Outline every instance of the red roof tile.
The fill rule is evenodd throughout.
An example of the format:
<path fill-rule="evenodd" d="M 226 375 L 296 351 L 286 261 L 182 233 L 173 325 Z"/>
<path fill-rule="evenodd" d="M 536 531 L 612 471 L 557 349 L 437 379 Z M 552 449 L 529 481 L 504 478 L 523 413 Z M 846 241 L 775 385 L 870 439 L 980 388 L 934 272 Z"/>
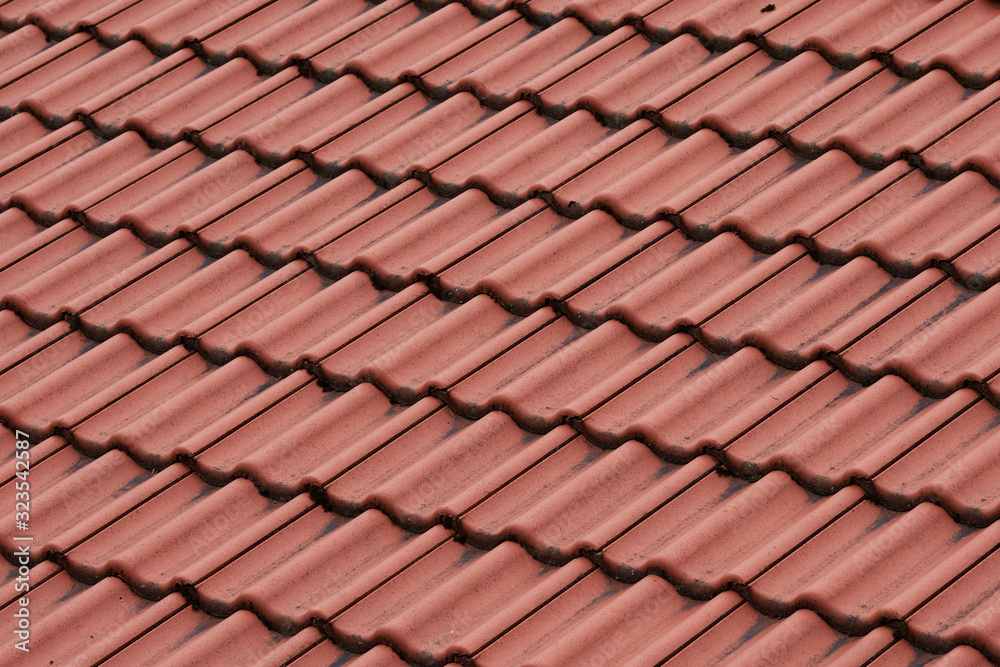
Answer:
<path fill-rule="evenodd" d="M 13 630 L 24 578 L 30 580 L 31 654 L 0 646 L 4 664 L 539 664 L 981 664 L 1000 662 L 996 633 L 1000 360 L 995 327 L 1000 173 L 995 138 L 1000 10 L 987 0 L 751 3 L 635 0 L 509 3 L 250 0 L 223 3 L 12 0 L 0 8 L 0 302 L 0 494 L 11 503 L 0 510 L 0 614 Z M 30 519 L 22 531 L 15 499 L 30 478 Z"/>

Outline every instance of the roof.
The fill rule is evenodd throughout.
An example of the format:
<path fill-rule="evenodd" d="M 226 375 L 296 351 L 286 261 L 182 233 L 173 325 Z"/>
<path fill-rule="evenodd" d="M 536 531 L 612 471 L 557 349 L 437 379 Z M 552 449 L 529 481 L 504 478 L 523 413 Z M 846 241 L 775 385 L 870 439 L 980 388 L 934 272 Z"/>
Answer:
<path fill-rule="evenodd" d="M 1000 139 L 1000 5 L 988 0 L 738 2 L 673 0 L 425 2 L 345 0 L 11 1 L 0 3 L 0 332 L 0 434 L 4 490 L 0 541 L 4 664 L 718 664 L 980 665 L 1000 662 L 1000 457 Z M 14 645 L 19 607 L 30 606 L 30 655 Z M 14 499 L 30 480 L 30 517 L 22 528 Z M 27 441 L 31 469 L 17 461 Z"/>

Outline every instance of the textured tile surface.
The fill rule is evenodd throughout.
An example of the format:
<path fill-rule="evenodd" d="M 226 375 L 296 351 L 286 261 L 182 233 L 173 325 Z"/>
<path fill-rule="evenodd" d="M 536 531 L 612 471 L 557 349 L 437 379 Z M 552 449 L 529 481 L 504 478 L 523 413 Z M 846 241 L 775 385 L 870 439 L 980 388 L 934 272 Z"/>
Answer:
<path fill-rule="evenodd" d="M 4 644 L 0 663 L 311 665 L 997 664 L 1000 371 L 1000 145 L 997 141 L 1000 10 L 987 0 L 747 3 L 730 0 L 535 0 L 531 3 L 256 0 L 215 2 L 12 0 L 0 6 L 0 358 L 0 612 L 9 631 L 30 582 L 31 655 Z"/>

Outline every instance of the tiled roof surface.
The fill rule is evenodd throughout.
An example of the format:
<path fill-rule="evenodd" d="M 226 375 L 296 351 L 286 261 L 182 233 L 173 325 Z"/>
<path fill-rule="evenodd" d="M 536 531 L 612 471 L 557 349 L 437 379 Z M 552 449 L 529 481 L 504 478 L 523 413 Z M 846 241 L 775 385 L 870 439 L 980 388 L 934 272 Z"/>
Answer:
<path fill-rule="evenodd" d="M 1000 5 L 989 0 L 760 0 L 562 0 L 427 2 L 344 0 L 80 0 L 9 0 L 0 7 L 0 450 L 3 468 L 1 627 L 13 629 L 21 536 L 30 534 L 31 654 L 20 653 L 5 630 L 1 664 L 703 665 L 979 665 L 1000 662 L 1000 66 Z M 29 436 L 31 528 L 15 532 L 15 429 Z"/>

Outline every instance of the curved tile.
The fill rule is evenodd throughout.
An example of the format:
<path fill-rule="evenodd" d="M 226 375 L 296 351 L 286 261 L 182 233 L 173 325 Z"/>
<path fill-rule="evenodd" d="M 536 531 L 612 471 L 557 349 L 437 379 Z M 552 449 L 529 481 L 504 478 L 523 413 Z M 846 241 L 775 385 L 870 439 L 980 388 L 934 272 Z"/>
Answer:
<path fill-rule="evenodd" d="M 92 82 L 99 90 L 112 87 L 155 63 L 157 58 L 139 42 L 128 44 L 119 49 L 107 49 L 87 34 L 76 34 L 27 60 L 0 75 L 0 112 L 5 118 L 19 110 L 30 109 L 46 124 L 52 127 L 59 127 L 73 120 L 81 105 L 93 96 Z"/>
<path fill-rule="evenodd" d="M 361 655 L 355 655 L 337 647 L 328 641 L 324 641 L 305 653 L 289 664 L 295 667 L 306 667 L 312 664 L 335 664 L 339 661 L 343 664 L 351 664 L 357 667 L 405 667 L 406 663 L 389 647 L 385 645 L 377 645 Z"/>
<path fill-rule="evenodd" d="M 376 103 L 376 96 L 361 79 L 350 73 L 325 86 L 303 76 L 291 68 L 262 81 L 242 94 L 226 100 L 227 104 L 218 106 L 201 124 L 197 140 L 199 145 L 211 155 L 218 156 L 238 148 L 249 152 L 268 166 L 278 166 L 290 160 L 300 152 L 306 152 L 335 135 L 341 120 L 354 117 L 355 113 Z M 247 62 L 241 59 L 234 59 L 222 67 Z"/>
<path fill-rule="evenodd" d="M 632 368 L 628 382 L 622 382 L 580 420 L 582 428 L 589 438 L 599 443 L 616 444 L 632 438 L 638 439 L 669 460 L 687 461 L 709 448 L 725 444 L 727 435 L 750 426 L 827 370 L 826 364 L 821 362 L 797 372 L 785 370 L 768 361 L 757 349 L 746 347 L 728 358 L 714 354 L 684 334 L 677 334 L 658 345 L 654 352 L 648 355 L 641 373 Z"/>
<path fill-rule="evenodd" d="M 789 264 L 801 260 L 805 249 L 793 245 L 770 257 L 754 251 L 733 234 L 723 233 L 704 244 L 689 241 L 663 223 L 657 223 L 636 236 L 650 238 L 655 228 L 661 238 L 652 243 L 647 242 L 641 250 L 571 295 L 567 301 L 573 320 L 589 326 L 610 318 L 626 322 L 631 329 L 646 339 L 661 340 L 685 328 L 699 326 L 724 309 L 737 306 L 736 302 Z"/>
<path fill-rule="evenodd" d="M 813 160 L 804 160 L 785 150 L 776 150 L 766 154 L 732 179 L 695 201 L 681 212 L 684 226 L 700 238 L 727 230 L 737 233 L 754 247 L 766 252 L 774 252 L 796 240 L 811 237 L 860 203 L 877 194 L 891 181 L 910 170 L 904 163 L 898 162 L 879 172 L 871 171 L 860 166 L 842 151 L 832 150 Z"/>
<path fill-rule="evenodd" d="M 411 171 L 433 167 L 440 161 L 467 147 L 492 126 L 494 112 L 483 108 L 472 94 L 462 92 L 440 103 L 433 103 L 410 84 L 403 84 L 375 100 L 339 123 L 329 133 L 330 138 L 311 148 L 311 161 L 324 175 L 336 175 L 351 167 L 359 167 L 389 187 L 396 186 L 411 176 Z"/>
<path fill-rule="evenodd" d="M 246 355 L 258 362 L 265 370 L 277 376 L 285 376 L 308 361 L 318 360 L 413 301 L 427 290 L 421 286 L 414 286 L 395 296 L 377 290 L 365 274 L 357 271 L 331 284 L 312 271 L 304 271 L 210 327 L 190 343 L 213 363 L 224 363 L 240 355 Z"/>
<path fill-rule="evenodd" d="M 839 263 L 844 258 L 865 254 L 875 258 L 893 274 L 908 277 L 934 264 L 948 262 L 992 233 L 1000 224 L 1000 192 L 977 173 L 965 172 L 946 182 L 935 182 L 917 171 L 911 171 L 813 236 L 820 258 Z"/>
<path fill-rule="evenodd" d="M 942 178 L 952 178 L 962 171 L 974 170 L 984 174 L 993 184 L 1000 184 L 1000 168 L 998 164 L 998 145 L 995 135 L 989 130 L 995 125 L 1000 109 L 997 103 L 1000 85 L 994 84 L 969 100 L 966 105 L 965 122 L 955 125 L 951 131 L 941 135 L 920 152 L 920 158 L 930 174 Z"/>
<path fill-rule="evenodd" d="M 904 619 L 965 569 L 989 551 L 995 542 L 992 529 L 978 531 L 956 524 L 941 508 L 924 502 L 908 512 L 895 513 L 867 502 L 859 502 L 807 542 L 750 584 L 750 599 L 773 613 L 789 613 L 798 608 L 812 608 L 837 629 L 854 634 L 868 632 L 886 619 Z"/>
<path fill-rule="evenodd" d="M 179 611 L 164 622 L 125 647 L 104 664 L 113 665 L 151 666 L 161 664 L 208 660 L 213 664 L 234 666 L 252 664 L 280 651 L 288 640 L 280 634 L 270 630 L 249 611 L 241 610 L 225 619 L 216 619 L 190 606 Z"/>
<path fill-rule="evenodd" d="M 436 60 L 450 57 L 465 47 L 465 36 L 484 22 L 459 3 L 447 3 L 437 10 L 429 13 L 412 4 L 406 4 L 369 23 L 359 30 L 348 32 L 349 25 L 324 36 L 306 47 L 308 66 L 322 80 L 329 80 L 345 72 L 352 72 L 361 76 L 376 90 L 384 91 L 400 83 L 411 68 L 431 57 Z"/>
<path fill-rule="evenodd" d="M 43 30 L 36 25 L 26 24 L 9 31 L 0 38 L 0 67 L 4 72 L 14 69 L 24 62 L 34 57 L 50 46 L 49 42 Z M 5 26 L 10 25 L 9 5 L 0 10 L 0 20 Z"/>
<path fill-rule="evenodd" d="M 448 387 L 494 357 L 545 321 L 554 317 L 551 311 L 543 309 L 526 320 L 513 316 L 487 297 L 480 296 L 460 306 L 440 301 L 432 296 L 420 298 L 381 324 L 335 350 L 318 364 L 325 378 L 335 389 L 347 389 L 361 382 L 372 381 L 396 401 L 407 403 L 415 402 L 434 388 Z"/>
<path fill-rule="evenodd" d="M 988 128 L 994 92 L 961 89 L 992 65 L 975 57 L 958 73 L 935 32 L 967 24 L 973 2 L 899 7 L 877 0 L 845 13 L 826 2 L 766 8 L 728 3 L 555 3 L 498 15 L 502 6 L 328 3 L 250 2 L 209 8 L 134 2 L 98 27 L 15 62 L 0 87 L 52 126 L 79 116 L 114 140 L 101 141 L 76 121 L 50 132 L 28 112 L 4 121 L 16 137 L 0 166 L 1 224 L 15 242 L 0 261 L 9 344 L 0 359 L 0 416 L 32 437 L 42 548 L 89 582 L 114 571 L 157 597 L 176 589 L 226 621 L 207 620 L 182 603 L 150 634 L 142 627 L 113 648 L 180 659 L 229 646 L 265 660 L 344 660 L 344 649 L 374 648 L 358 661 L 410 661 L 492 660 L 683 660 L 754 628 L 742 657 L 765 660 L 787 632 L 859 657 L 878 629 L 851 646 L 832 632 L 867 632 L 886 617 L 910 643 L 874 648 L 859 661 L 986 642 L 972 619 L 934 635 L 908 615 L 988 554 L 995 512 L 990 435 L 996 392 L 989 332 L 994 228 Z M 654 576 L 629 585 L 606 578 L 656 570 L 701 597 L 735 584 L 754 610 L 727 591 L 703 607 L 683 600 Z M 31 17 L 47 30 L 77 30 L 81 20 L 51 4 Z M 683 619 L 651 644 L 649 620 L 625 608 Z M 923 55 L 883 53 L 907 30 Z M 257 73 L 295 64 L 319 79 L 284 73 L 263 81 Z M 113 63 L 132 57 L 152 64 L 131 76 Z M 70 84 L 89 77 L 106 88 L 99 96 Z M 28 52 L 39 46 L 37 30 L 21 31 Z M 319 626 L 338 646 L 301 630 Z M 602 451 L 574 433 L 617 448 Z M 621 86 L 656 69 L 631 91 Z M 4 19 L 26 4 L 0 7 Z M 759 612 L 793 616 L 772 623 Z M 78 493 L 76 510 L 60 503 Z"/>
<path fill-rule="evenodd" d="M 187 42 L 197 40 L 212 34 L 220 28 L 253 12 L 264 3 L 260 0 L 226 0 L 222 2 L 206 4 L 190 0 L 164 5 L 153 0 L 145 0 L 138 2 L 121 2 L 116 5 L 113 12 L 102 12 L 87 18 L 87 23 L 94 25 L 94 31 L 105 43 L 115 46 L 132 39 L 140 40 L 156 53 L 165 55 L 179 48 Z"/>
<path fill-rule="evenodd" d="M 110 576 L 90 587 L 72 580 L 66 572 L 60 572 L 34 588 L 29 611 L 37 617 L 32 622 L 29 647 L 33 655 L 40 655 L 52 661 L 69 662 L 76 660 L 87 662 L 99 661 L 187 606 L 182 596 L 176 593 L 155 603 L 135 595 L 123 581 Z M 13 642 L 7 642 L 0 650 L 0 655 L 7 662 L 21 662 L 25 653 L 16 649 Z"/>
<path fill-rule="evenodd" d="M 573 164 L 577 172 L 553 189 L 551 195 L 556 204 L 572 214 L 578 215 L 593 208 L 608 210 L 624 225 L 643 228 L 657 217 L 683 210 L 779 147 L 773 140 L 766 140 L 748 151 L 740 151 L 729 146 L 721 136 L 704 128 L 685 140 L 672 139 L 655 126 L 645 120 L 634 123 L 610 138 Z M 704 240 L 703 230 L 695 229 L 692 235 Z"/>
<path fill-rule="evenodd" d="M 73 428 L 74 443 L 87 453 L 104 452 L 113 447 L 124 449 L 146 467 L 160 469 L 177 459 L 180 453 L 196 453 L 196 437 L 207 429 L 217 429 L 228 421 L 237 421 L 274 401 L 274 394 L 280 390 L 274 378 L 267 375 L 251 360 L 241 357 L 221 367 L 214 367 L 199 356 L 189 353 L 116 402 L 93 413 Z M 186 415 L 184 420 L 177 420 L 178 410 Z"/>
<path fill-rule="evenodd" d="M 885 69 L 872 73 L 833 102 L 812 113 L 788 131 L 789 140 L 796 150 L 811 157 L 833 148 L 843 149 L 864 166 L 880 169 L 909 154 L 920 152 L 931 142 L 956 125 L 951 115 L 971 93 L 945 71 L 935 70 L 915 81 L 909 81 Z"/>
<path fill-rule="evenodd" d="M 464 378 L 448 391 L 450 401 L 463 414 L 478 417 L 493 409 L 502 409 L 512 415 L 521 426 L 535 432 L 546 432 L 567 419 L 583 413 L 608 397 L 643 369 L 682 344 L 669 341 L 660 348 L 635 336 L 622 324 L 612 320 L 589 332 L 572 325 L 567 318 L 549 319 L 545 308 L 523 321 L 517 343 Z"/>
<path fill-rule="evenodd" d="M 112 12 L 121 5 L 120 0 L 86 0 L 82 2 L 66 3 L 59 0 L 15 0 L 4 5 L 0 18 L 5 29 L 28 22 L 38 23 L 47 33 L 61 40 L 81 30 L 84 26 L 86 17 L 98 19 Z"/>
<path fill-rule="evenodd" d="M 18 355 L 18 349 L 37 337 L 38 331 L 26 323 L 12 310 L 5 309 L 0 311 L 0 339 L 2 346 L 0 350 L 0 368 L 8 369 L 9 365 L 5 361 L 24 358 L 24 354 Z"/>
<path fill-rule="evenodd" d="M 136 130 L 152 145 L 167 146 L 216 124 L 220 116 L 227 111 L 231 100 L 249 95 L 266 83 L 256 72 L 252 64 L 244 59 L 236 59 L 218 67 L 210 67 L 199 59 L 191 49 L 183 49 L 90 101 L 84 110 L 89 125 L 105 136 L 112 136 L 127 130 Z"/>
<path fill-rule="evenodd" d="M 994 81 L 1000 73 L 1000 62 L 995 51 L 988 46 L 995 41 L 1000 31 L 1000 10 L 993 4 L 981 2 L 972 2 L 965 4 L 929 29 L 916 34 L 891 52 L 892 63 L 898 68 L 921 73 L 935 67 L 944 68 L 961 80 L 973 85 Z"/>
<path fill-rule="evenodd" d="M 666 127 L 674 136 L 685 136 L 703 128 L 711 128 L 719 132 L 733 145 L 744 147 L 752 145 L 771 135 L 783 132 L 851 90 L 881 66 L 876 62 L 870 62 L 851 72 L 836 69 L 819 54 L 808 51 L 785 63 L 775 60 L 763 51 L 741 45 L 719 59 L 728 61 L 729 66 L 707 81 L 665 103 L 655 110 Z"/>
<path fill-rule="evenodd" d="M 754 345 L 784 367 L 797 368 L 832 352 L 838 353 L 867 333 L 943 279 L 938 270 L 929 270 L 908 281 L 891 276 L 866 257 L 858 257 L 842 267 L 818 264 L 809 256 L 800 256 L 743 294 L 737 300 L 709 318 L 700 326 L 701 334 L 715 351 L 730 351 L 744 345 Z M 825 305 L 819 312 L 814 309 L 817 303 Z"/>
<path fill-rule="evenodd" d="M 632 585 L 624 585 L 597 571 L 589 574 L 475 656 L 477 664 L 488 665 L 519 664 L 527 665 L 576 664 L 589 667 L 609 663 L 633 666 L 651 663 L 671 654 L 688 641 L 700 626 L 709 625 L 739 601 L 735 593 L 727 592 L 704 604 L 680 596 L 663 580 L 655 576 L 647 577 Z"/>
<path fill-rule="evenodd" d="M 568 59 L 540 81 L 536 79 L 532 86 L 545 81 L 545 86 L 537 86 L 535 94 L 548 114 L 561 117 L 579 109 L 585 109 L 597 114 L 611 127 L 623 128 L 647 112 L 653 112 L 719 72 L 731 62 L 731 58 L 720 57 L 708 50 L 692 35 L 680 35 L 660 47 L 632 27 L 623 27 Z"/>
<path fill-rule="evenodd" d="M 186 338 L 194 338 L 306 269 L 304 263 L 289 266 L 275 273 L 266 269 L 243 251 L 236 251 L 217 260 L 206 257 L 185 241 L 178 241 L 147 257 L 147 262 L 129 268 L 127 279 L 104 285 L 100 296 L 78 310 L 81 329 L 90 336 L 101 339 L 126 331 L 150 349 L 163 353 Z"/>
<path fill-rule="evenodd" d="M 801 0 L 778 4 L 772 9 L 766 4 L 760 7 L 754 4 L 730 0 L 715 0 L 707 3 L 696 0 L 685 0 L 664 3 L 657 0 L 643 3 L 635 11 L 641 14 L 643 27 L 658 41 L 667 41 L 681 32 L 693 32 L 715 49 L 726 50 L 744 40 L 761 33 L 767 34 L 776 26 L 784 24 L 790 17 L 795 16 L 812 3 Z M 593 0 L 589 0 L 591 4 L 598 5 Z"/>
<path fill-rule="evenodd" d="M 892 631 L 887 627 L 880 627 L 861 637 L 845 636 L 834 630 L 812 611 L 801 609 L 785 619 L 773 619 L 762 615 L 745 603 L 668 660 L 664 665 L 703 664 L 722 664 L 728 661 L 745 661 L 749 664 L 770 665 L 795 663 L 812 667 L 843 664 L 864 664 L 871 658 L 878 655 L 893 642 Z"/>
<path fill-rule="evenodd" d="M 99 407 L 120 396 L 155 373 L 164 363 L 168 365 L 179 356 L 185 356 L 179 349 L 162 357 L 146 352 L 128 336 L 121 334 L 99 345 L 74 332 L 65 334 L 40 350 L 5 370 L 0 392 L 0 415 L 10 424 L 16 424 L 35 439 L 48 435 L 56 425 L 70 425 L 88 413 L 88 406 Z"/>
<path fill-rule="evenodd" d="M 265 184 L 271 172 L 254 161 L 248 153 L 237 151 L 219 160 L 209 158 L 187 142 L 181 142 L 139 165 L 131 172 L 89 192 L 77 205 L 81 209 L 91 228 L 102 234 L 121 226 L 131 227 L 155 245 L 162 245 L 175 238 L 179 225 L 234 195 L 245 197 L 244 191 Z M 109 147 L 122 139 L 138 135 L 131 131 L 109 142 Z"/>
<path fill-rule="evenodd" d="M 651 572 L 661 573 L 685 595 L 704 599 L 712 597 L 733 584 L 748 584 L 789 553 L 797 553 L 799 544 L 859 500 L 861 493 L 857 486 L 846 489 L 827 499 L 807 492 L 784 473 L 773 472 L 753 484 L 712 472 L 652 513 L 605 548 L 603 554 L 607 567 L 619 579 L 634 581 Z"/>
<path fill-rule="evenodd" d="M 310 489 L 316 489 L 357 466 L 433 412 L 440 404 L 429 398 L 407 410 L 395 405 L 370 384 L 363 384 L 346 393 L 326 392 L 299 372 L 270 393 L 271 404 L 257 405 L 255 410 L 226 430 L 219 429 L 193 441 L 190 450 L 194 457 L 194 467 L 203 476 L 217 483 L 225 483 L 236 477 L 247 477 L 272 497 L 289 498 Z M 276 463 L 274 457 L 277 452 L 289 452 Z M 345 513 L 357 514 L 346 505 L 339 508 Z"/>
<path fill-rule="evenodd" d="M 487 244 L 507 227 L 539 210 L 542 202 L 534 201 L 509 214 L 480 191 L 471 189 L 450 200 L 441 200 L 427 189 L 408 181 L 402 192 L 391 191 L 358 211 L 358 215 L 347 216 L 309 239 L 313 257 L 321 273 L 338 277 L 354 270 L 362 270 L 370 274 L 376 283 L 390 289 L 402 289 L 418 280 L 438 273 L 475 249 Z"/>
<path fill-rule="evenodd" d="M 921 396 L 903 380 L 895 376 L 886 376 L 867 388 L 852 382 L 839 373 L 829 371 L 802 392 L 726 445 L 725 458 L 739 474 L 757 476 L 777 468 L 787 471 L 800 482 L 819 492 L 830 493 L 859 479 L 873 478 L 876 489 L 884 489 L 885 468 L 900 458 L 908 462 L 911 448 L 968 406 L 977 397 L 969 390 L 963 390 L 942 401 L 934 401 Z M 956 510 L 962 505 L 948 504 L 949 509 Z"/>
<path fill-rule="evenodd" d="M 364 595 L 377 588 L 407 566 L 449 539 L 450 532 L 438 525 L 420 536 L 406 532 L 392 524 L 386 516 L 376 510 L 369 510 L 354 519 L 346 520 L 316 507 L 299 516 L 198 583 L 197 588 L 203 607 L 211 613 L 224 614 L 238 608 L 249 607 L 264 615 L 274 627 L 290 632 L 303 628 L 313 619 L 326 620 L 351 607 Z"/>
<path fill-rule="evenodd" d="M 140 42 L 129 42 L 119 48 L 97 54 L 87 53 L 90 42 L 66 54 L 59 59 L 31 72 L 11 86 L 5 87 L 5 96 L 17 95 L 20 100 L 16 110 L 29 110 L 47 126 L 55 128 L 76 119 L 93 108 L 95 91 L 104 91 L 117 88 L 119 84 L 156 69 L 157 60 Z M 58 68 L 58 76 L 53 76 L 52 68 Z M 84 58 L 79 64 L 73 61 Z"/>
<path fill-rule="evenodd" d="M 320 178 L 305 168 L 301 161 L 293 161 L 210 207 L 202 213 L 177 225 L 174 232 L 192 232 L 210 254 L 221 255 L 237 247 L 245 248 L 262 262 L 271 266 L 282 266 L 301 252 L 307 252 L 349 230 L 383 209 L 391 206 L 418 188 L 413 182 L 386 193 L 360 171 L 352 170 L 330 181 Z"/>
<path fill-rule="evenodd" d="M 144 259 L 156 254 L 151 248 L 127 230 L 121 230 L 104 239 L 98 239 L 81 227 L 77 227 L 35 251 L 31 255 L 0 272 L 0 290 L 4 295 L 4 304 L 14 309 L 27 321 L 38 327 L 51 325 L 67 315 L 76 315 L 83 309 L 108 295 L 109 289 L 106 285 Z"/>
<path fill-rule="evenodd" d="M 464 146 L 446 159 L 436 163 L 427 160 L 431 182 L 446 195 L 472 187 L 484 188 L 497 201 L 507 207 L 515 207 L 538 192 L 552 189 L 567 176 L 566 163 L 579 161 L 579 156 L 595 161 L 602 155 L 600 145 L 611 133 L 586 112 L 579 111 L 555 123 L 533 110 L 528 103 L 522 101 L 503 111 L 483 126 L 482 132 L 476 130 L 459 140 Z"/>
<path fill-rule="evenodd" d="M 56 437 L 64 445 L 42 460 L 39 444 L 30 449 L 33 461 L 29 471 L 29 479 L 32 487 L 30 527 L 32 540 L 27 546 L 31 558 L 36 562 L 40 561 L 50 552 L 59 552 L 72 546 L 90 530 L 94 529 L 140 502 L 147 499 L 165 484 L 177 479 L 179 471 L 173 470 L 137 492 L 132 490 L 153 478 L 152 473 L 140 467 L 122 452 L 113 450 L 96 459 L 92 459 L 65 445 L 65 441 Z M 1 547 L 11 558 L 23 544 L 6 535 Z M 15 485 L 20 480 L 16 478 L 7 484 L 12 499 Z M 8 515 L 9 525 L 13 525 L 14 515 Z"/>
<path fill-rule="evenodd" d="M 618 263 L 670 228 L 666 223 L 655 224 L 640 234 L 620 226 L 614 218 L 601 211 L 594 211 L 575 221 L 562 217 L 535 198 L 503 217 L 468 239 L 479 244 L 463 243 L 439 258 L 442 265 L 444 257 L 453 260 L 439 269 L 437 261 L 427 267 L 435 272 L 435 282 L 447 298 L 463 301 L 481 292 L 488 294 L 514 313 L 528 313 L 548 303 L 564 299 L 614 267 Z M 569 305 L 574 321 L 587 326 L 595 325 L 598 320 L 583 312 L 570 300 Z"/>
<path fill-rule="evenodd" d="M 903 5 L 887 0 L 866 0 L 853 11 L 847 12 L 835 1 L 822 0 L 804 6 L 798 5 L 794 14 L 765 34 L 770 48 L 782 53 L 794 53 L 801 49 L 812 48 L 818 50 L 835 63 L 848 68 L 856 66 L 876 54 L 891 51 L 913 35 L 921 33 L 964 4 L 964 0 L 950 0 L 946 2 L 935 2 L 931 0 L 919 0 Z"/>
<path fill-rule="evenodd" d="M 939 651 L 947 650 L 959 643 L 969 643 L 982 650 L 991 661 L 996 661 L 1000 653 L 996 639 L 989 630 L 997 614 L 998 592 L 1000 584 L 996 575 L 997 554 L 995 547 L 990 554 L 972 567 L 915 613 L 908 621 L 912 633 L 915 638 Z"/>
<path fill-rule="evenodd" d="M 376 641 L 393 643 L 411 660 L 423 665 L 447 661 L 451 656 L 472 654 L 535 608 L 581 577 L 594 566 L 581 558 L 561 568 L 540 565 L 515 543 L 507 542 L 486 553 L 449 540 L 426 555 L 331 621 L 333 628 L 350 647 L 366 648 Z M 468 590 L 477 590 L 477 596 L 469 595 Z"/>
<path fill-rule="evenodd" d="M 494 412 L 476 421 L 465 420 L 446 409 L 438 409 L 347 469 L 338 472 L 323 488 L 331 505 L 341 513 L 354 514 L 365 507 L 378 507 L 391 516 L 397 524 L 409 530 L 426 530 L 442 517 L 460 515 L 469 507 L 479 502 L 551 448 L 552 438 L 543 444 L 537 436 L 522 431 L 504 412 Z M 407 412 L 428 413 L 419 404 Z M 328 475 L 334 472 L 325 466 Z"/>
<path fill-rule="evenodd" d="M 467 38 L 471 45 L 446 60 L 433 56 L 433 67 L 428 69 L 419 65 L 413 68 L 413 74 L 419 77 L 422 87 L 434 97 L 450 95 L 460 90 L 472 90 L 489 107 L 507 106 L 526 94 L 547 87 L 555 72 L 567 67 L 576 56 L 598 41 L 592 32 L 577 20 L 570 18 L 556 23 L 548 29 L 540 30 L 523 18 L 515 11 L 508 11 L 470 33 Z"/>
<path fill-rule="evenodd" d="M 542 438 L 554 446 L 553 453 L 460 517 L 463 531 L 475 545 L 491 547 L 506 539 L 515 539 L 537 557 L 547 562 L 564 563 L 581 554 L 598 553 L 622 533 L 710 471 L 716 464 L 707 456 L 683 466 L 667 465 L 646 447 L 632 440 L 611 451 L 602 451 L 562 426 Z"/>
<path fill-rule="evenodd" d="M 951 264 L 951 268 L 958 279 L 972 289 L 983 289 L 997 282 L 1000 277 L 998 270 L 1000 264 L 997 243 L 1000 239 L 1000 235 L 992 231 L 983 237 L 980 241 L 955 257 Z"/>
<path fill-rule="evenodd" d="M 989 659 L 978 650 L 967 645 L 958 646 L 943 655 L 938 655 L 926 652 L 916 648 L 907 641 L 899 641 L 888 650 L 883 653 L 870 664 L 876 667 L 887 667 L 888 665 L 904 663 L 933 665 L 935 667 L 984 667 L 990 663 Z"/>
<path fill-rule="evenodd" d="M 943 278 L 928 289 L 843 352 L 843 360 L 857 370 L 859 376 L 868 377 L 893 372 L 903 375 L 921 391 L 932 396 L 940 396 L 954 391 L 966 383 L 990 379 L 1000 366 L 996 357 L 996 337 L 993 319 L 997 307 L 993 305 L 1000 296 L 1000 289 L 993 288 L 978 294 Z"/>
<path fill-rule="evenodd" d="M 159 157 L 159 152 L 149 148 L 137 133 L 129 132 L 109 141 L 102 141 L 88 131 L 77 121 L 59 131 L 46 136 L 7 159 L 0 174 L 0 198 L 4 205 L 14 205 L 22 208 L 37 221 L 51 224 L 66 217 L 71 211 L 81 209 L 81 204 L 103 188 L 110 178 L 100 165 L 115 164 L 121 175 L 116 181 L 133 178 L 133 172 L 142 173 Z"/>
<path fill-rule="evenodd" d="M 873 479 L 875 491 L 901 508 L 911 507 L 922 501 L 932 501 L 940 504 L 961 520 L 972 525 L 985 525 L 1000 516 L 998 489 L 991 471 L 995 469 L 996 445 L 995 431 L 1000 419 L 997 409 L 984 400 L 975 400 L 969 390 L 962 390 L 966 403 L 961 411 L 919 443 Z"/>
<path fill-rule="evenodd" d="M 303 50 L 316 40 L 322 40 L 330 36 L 328 43 L 335 42 L 399 10 L 404 3 L 395 0 L 373 5 L 362 0 L 309 2 L 305 0 L 283 0 L 279 2 L 268 3 L 239 21 L 230 22 L 200 40 L 200 47 L 212 63 L 220 63 L 244 54 L 262 71 L 275 72 L 289 66 L 296 59 L 308 57 L 314 50 Z"/>
<path fill-rule="evenodd" d="M 63 220 L 49 228 L 32 220 L 28 214 L 21 209 L 11 208 L 0 214 L 0 230 L 8 241 L 8 248 L 0 254 L 0 266 L 5 270 L 15 264 L 26 259 L 31 254 L 57 239 L 76 229 L 78 225 L 74 221 Z"/>
<path fill-rule="evenodd" d="M 44 125 L 30 113 L 22 112 L 13 115 L 0 123 L 0 155 L 8 156 L 16 154 L 22 149 L 44 138 L 48 132 Z"/>
<path fill-rule="evenodd" d="M 166 486 L 161 485 L 146 501 L 133 507 L 106 525 L 97 525 L 92 535 L 71 547 L 64 555 L 65 565 L 78 577 L 93 580 L 115 573 L 153 600 L 165 597 L 182 584 L 192 584 L 209 575 L 248 547 L 308 510 L 311 504 L 305 496 L 287 503 L 266 500 L 245 480 L 236 480 L 221 488 L 211 487 L 189 473 Z M 158 525 L 157 531 L 150 533 L 149 525 Z M 159 484 L 155 477 L 147 485 Z"/>

